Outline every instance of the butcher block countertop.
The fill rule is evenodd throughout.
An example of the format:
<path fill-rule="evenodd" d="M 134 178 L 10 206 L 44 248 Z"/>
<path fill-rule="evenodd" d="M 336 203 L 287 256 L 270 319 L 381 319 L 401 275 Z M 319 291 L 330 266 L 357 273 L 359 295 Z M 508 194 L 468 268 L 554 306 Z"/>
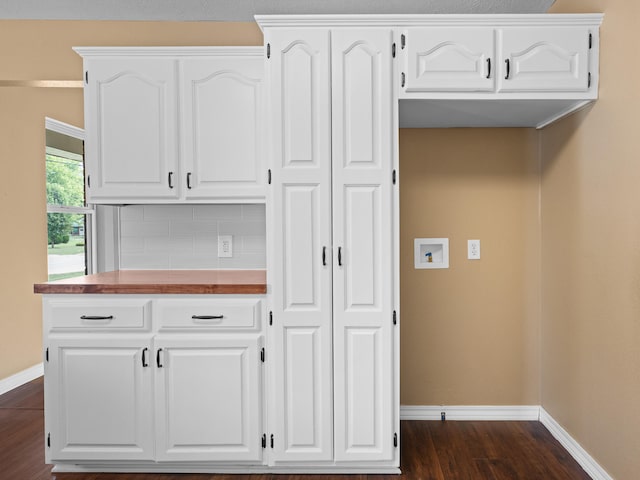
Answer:
<path fill-rule="evenodd" d="M 265 270 L 119 270 L 37 284 L 34 285 L 34 292 L 42 294 L 199 294 L 265 294 L 267 291 Z"/>

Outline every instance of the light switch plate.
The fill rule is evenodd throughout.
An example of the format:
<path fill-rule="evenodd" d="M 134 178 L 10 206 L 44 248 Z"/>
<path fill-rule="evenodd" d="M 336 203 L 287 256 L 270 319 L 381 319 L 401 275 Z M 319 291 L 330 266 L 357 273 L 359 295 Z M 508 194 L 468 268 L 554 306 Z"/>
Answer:
<path fill-rule="evenodd" d="M 468 240 L 468 258 L 469 260 L 473 260 L 480 259 L 480 240 L 475 239 L 477 240 Z"/>
<path fill-rule="evenodd" d="M 218 258 L 227 258 L 233 256 L 233 235 L 218 235 Z"/>

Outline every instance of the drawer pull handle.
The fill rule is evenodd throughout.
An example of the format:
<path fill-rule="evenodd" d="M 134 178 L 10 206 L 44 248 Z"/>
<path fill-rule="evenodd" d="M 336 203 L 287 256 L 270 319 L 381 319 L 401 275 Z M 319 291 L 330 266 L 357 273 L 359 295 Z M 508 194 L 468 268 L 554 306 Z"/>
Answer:
<path fill-rule="evenodd" d="M 80 318 L 83 320 L 111 320 L 114 318 L 113 315 L 105 316 L 84 315 L 83 315 Z"/>
<path fill-rule="evenodd" d="M 200 320 L 215 320 L 224 318 L 224 315 L 192 315 L 191 319 Z"/>
<path fill-rule="evenodd" d="M 163 350 L 164 349 L 160 348 L 157 350 L 156 359 L 156 364 L 158 368 L 162 368 L 163 366 L 161 363 L 161 353 Z"/>

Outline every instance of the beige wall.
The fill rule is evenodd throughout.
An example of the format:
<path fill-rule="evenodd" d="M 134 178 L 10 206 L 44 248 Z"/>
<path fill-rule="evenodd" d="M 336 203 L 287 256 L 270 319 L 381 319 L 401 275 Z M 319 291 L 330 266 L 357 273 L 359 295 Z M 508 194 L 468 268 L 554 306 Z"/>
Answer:
<path fill-rule="evenodd" d="M 406 405 L 539 405 L 539 249 L 537 132 L 529 129 L 406 129 L 400 131 L 401 204 L 401 404 Z M 414 270 L 413 239 L 426 237 L 448 237 L 450 244 L 450 269 Z M 467 239 L 481 239 L 481 260 L 467 261 Z"/>
<path fill-rule="evenodd" d="M 0 301 L 0 380 L 38 363 L 42 360 L 40 298 L 32 293 L 34 283 L 45 281 L 47 277 L 45 172 L 44 159 L 44 117 L 48 116 L 81 127 L 83 123 L 82 91 L 78 89 L 0 87 L 0 250 L 1 254 Z M 82 75 L 82 60 L 70 48 L 75 45 L 262 45 L 262 35 L 257 25 L 250 23 L 209 23 L 0 21 L 0 43 L 3 53 L 0 68 L 0 80 L 80 80 Z"/>
<path fill-rule="evenodd" d="M 640 70 L 637 29 L 640 18 L 640 3 L 626 0 L 557 0 L 553 12 L 605 12 L 601 34 L 601 74 L 600 97 L 593 107 L 544 130 L 542 134 L 542 378 L 542 405 L 617 480 L 637 479 L 640 471 L 640 355 L 640 153 L 638 113 L 640 109 Z"/>

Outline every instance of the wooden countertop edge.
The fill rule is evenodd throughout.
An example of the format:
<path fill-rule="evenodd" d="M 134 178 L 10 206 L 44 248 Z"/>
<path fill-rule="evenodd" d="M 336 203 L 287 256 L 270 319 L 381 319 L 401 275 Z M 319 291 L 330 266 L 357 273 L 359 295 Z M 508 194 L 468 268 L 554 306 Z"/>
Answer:
<path fill-rule="evenodd" d="M 267 287 L 263 284 L 214 284 L 210 285 L 202 284 L 158 284 L 154 285 L 146 284 L 119 284 L 117 285 L 107 284 L 34 284 L 34 293 L 39 294 L 267 294 Z"/>
<path fill-rule="evenodd" d="M 55 281 L 34 284 L 34 293 L 39 294 L 263 294 L 267 294 L 266 275 L 265 270 L 116 270 Z"/>

